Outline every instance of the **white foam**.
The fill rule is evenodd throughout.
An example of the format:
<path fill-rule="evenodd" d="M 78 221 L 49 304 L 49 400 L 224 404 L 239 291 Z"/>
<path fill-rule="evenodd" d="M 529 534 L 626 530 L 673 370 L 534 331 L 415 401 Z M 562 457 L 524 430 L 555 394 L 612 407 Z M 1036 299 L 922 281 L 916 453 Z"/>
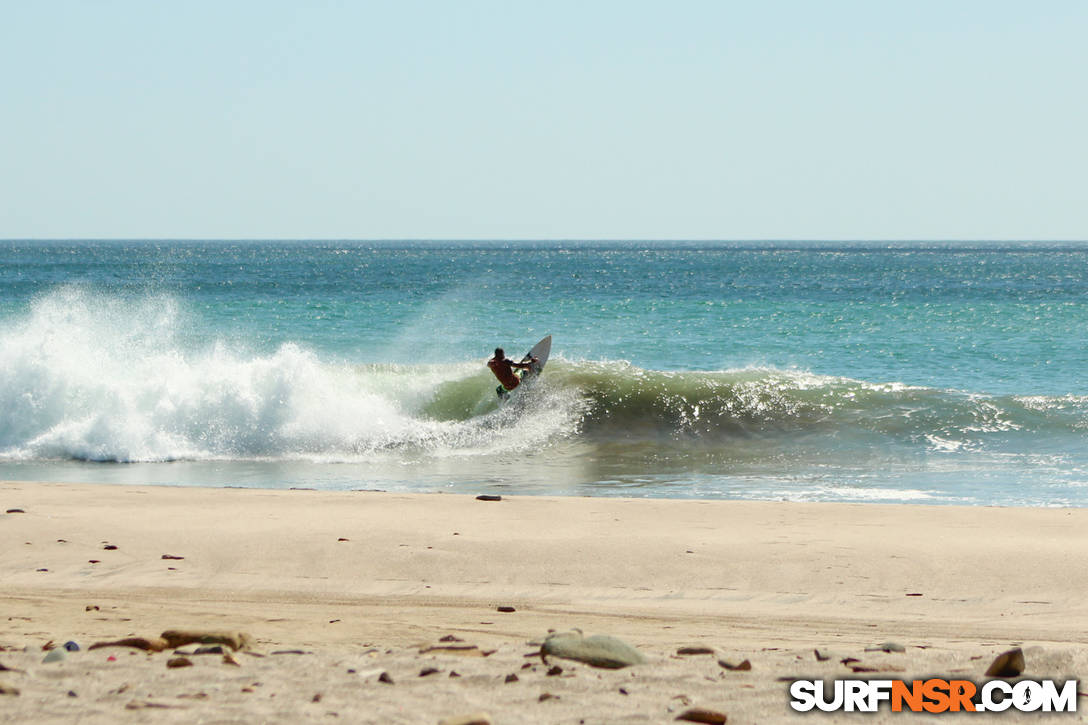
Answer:
<path fill-rule="evenodd" d="M 577 424 L 578 409 L 562 396 L 537 395 L 542 405 L 529 420 L 519 420 L 520 410 L 513 405 L 463 421 L 431 421 L 417 412 L 442 383 L 480 373 L 475 366 L 418 369 L 396 366 L 363 369 L 324 360 L 302 346 L 287 343 L 272 353 L 255 354 L 220 340 L 194 344 L 199 328 L 175 300 L 164 295 L 125 300 L 67 287 L 36 300 L 27 316 L 0 326 L 0 457 L 11 460 L 66 459 L 144 461 L 227 459 L 297 459 L 327 461 L 358 461 L 409 448 L 440 456 L 534 447 Z M 484 379 L 480 399 L 487 404 L 493 389 Z M 506 437 L 504 431 L 517 424 L 519 436 Z"/>

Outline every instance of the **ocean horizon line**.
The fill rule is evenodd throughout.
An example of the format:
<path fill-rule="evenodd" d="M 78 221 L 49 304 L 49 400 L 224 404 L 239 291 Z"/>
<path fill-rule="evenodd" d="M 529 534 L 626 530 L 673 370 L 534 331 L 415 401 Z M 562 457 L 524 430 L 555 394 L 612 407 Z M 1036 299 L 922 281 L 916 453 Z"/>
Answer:
<path fill-rule="evenodd" d="M 351 243 L 403 244 L 418 243 L 494 244 L 502 243 L 527 244 L 600 244 L 623 243 L 664 244 L 716 244 L 729 245 L 742 244 L 765 245 L 794 244 L 873 244 L 906 245 L 914 244 L 935 245 L 1022 245 L 1055 244 L 1069 245 L 1088 244 L 1088 238 L 897 238 L 870 238 L 862 237 L 840 238 L 803 237 L 759 238 L 678 237 L 674 238 L 636 237 L 291 237 L 153 237 L 149 236 L 123 237 L 16 237 L 0 237 L 0 243 L 57 243 L 90 242 L 145 243 Z"/>

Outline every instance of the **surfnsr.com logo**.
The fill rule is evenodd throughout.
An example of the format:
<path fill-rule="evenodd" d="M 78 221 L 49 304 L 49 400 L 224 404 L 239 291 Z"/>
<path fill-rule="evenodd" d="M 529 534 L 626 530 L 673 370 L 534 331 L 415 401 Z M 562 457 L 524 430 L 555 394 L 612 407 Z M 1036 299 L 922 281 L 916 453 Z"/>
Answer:
<path fill-rule="evenodd" d="M 792 682 L 789 689 L 790 705 L 795 711 L 806 712 L 817 710 L 825 712 L 875 712 L 886 702 L 892 712 L 1002 712 L 1010 709 L 1022 712 L 1077 712 L 1077 680 L 1067 680 L 1060 684 L 1054 680 L 1022 680 L 1014 683 L 1002 680 L 992 680 L 980 685 L 968 680 L 951 680 L 932 678 L 925 680 L 836 680 L 828 682 L 821 680 L 799 680 Z"/>

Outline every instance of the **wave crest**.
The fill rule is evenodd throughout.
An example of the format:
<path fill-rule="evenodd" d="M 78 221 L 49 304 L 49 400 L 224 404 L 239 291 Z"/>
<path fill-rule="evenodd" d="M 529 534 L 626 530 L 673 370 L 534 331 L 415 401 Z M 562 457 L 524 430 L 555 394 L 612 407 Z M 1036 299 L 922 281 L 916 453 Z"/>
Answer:
<path fill-rule="evenodd" d="M 286 344 L 269 354 L 257 354 L 223 340 L 210 340 L 169 295 L 125 299 L 68 287 L 39 298 L 23 318 L 4 320 L 0 329 L 0 458 L 11 460 L 70 459 L 101 461 L 146 461 L 226 459 L 297 459 L 331 461 L 403 460 L 429 456 L 507 455 L 540 451 L 565 440 L 594 445 L 631 441 L 650 451 L 687 445 L 737 448 L 759 440 L 761 455 L 775 455 L 800 441 L 821 441 L 805 450 L 855 450 L 866 446 L 892 445 L 936 453 L 971 450 L 998 438 L 1006 448 L 1029 448 L 1048 436 L 1082 435 L 1088 424 L 1088 399 L 1079 397 L 989 396 L 762 368 L 712 372 L 649 371 L 623 362 L 574 362 L 555 357 L 534 388 L 519 391 L 512 405 L 496 405 L 493 379 L 479 361 L 440 366 L 358 365 L 324 359 L 299 344 Z"/>

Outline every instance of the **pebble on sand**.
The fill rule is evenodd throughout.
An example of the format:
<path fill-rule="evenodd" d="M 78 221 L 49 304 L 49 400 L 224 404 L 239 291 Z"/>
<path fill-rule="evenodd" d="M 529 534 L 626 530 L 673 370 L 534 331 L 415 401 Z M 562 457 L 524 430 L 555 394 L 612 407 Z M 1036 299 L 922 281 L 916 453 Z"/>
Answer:
<path fill-rule="evenodd" d="M 166 630 L 160 636 L 167 642 L 167 646 L 174 648 L 196 643 L 201 644 L 217 644 L 226 645 L 236 651 L 249 649 L 253 640 L 244 632 L 226 631 L 196 630 Z"/>
<path fill-rule="evenodd" d="M 172 709 L 179 708 L 179 706 L 149 701 L 144 701 L 132 700 L 124 706 L 128 710 L 155 709 Z"/>
<path fill-rule="evenodd" d="M 816 661 L 825 661 L 832 659 L 843 660 L 846 656 L 838 652 L 825 648 L 817 648 L 813 650 Z"/>
<path fill-rule="evenodd" d="M 889 673 L 906 671 L 904 667 L 889 665 L 880 665 L 872 666 L 859 663 L 848 665 L 850 670 L 855 673 L 880 673 L 884 672 Z"/>
<path fill-rule="evenodd" d="M 1024 672 L 1026 665 L 1022 649 L 1018 647 L 1005 652 L 997 656 L 985 672 L 985 676 L 1006 678 L 1018 676 Z"/>
<path fill-rule="evenodd" d="M 540 651 L 542 659 L 546 661 L 546 656 L 553 656 L 582 662 L 598 668 L 618 669 L 646 662 L 646 658 L 632 646 L 616 638 L 606 635 L 597 635 L 586 637 L 577 629 L 570 632 L 550 634 L 545 638 Z"/>
<path fill-rule="evenodd" d="M 711 655 L 715 654 L 715 649 L 711 647 L 701 646 L 690 646 L 688 647 L 681 647 L 677 649 L 676 654 L 681 656 L 702 655 Z"/>
<path fill-rule="evenodd" d="M 752 666 L 749 660 L 745 659 L 739 663 L 736 663 L 719 658 L 718 663 L 723 669 L 734 671 L 751 671 Z"/>
<path fill-rule="evenodd" d="M 66 657 L 67 652 L 62 648 L 56 648 L 50 650 L 43 659 L 41 663 L 49 663 L 61 661 Z"/>
<path fill-rule="evenodd" d="M 472 657 L 487 657 L 494 653 L 495 650 L 481 650 L 476 645 L 466 644 L 444 644 L 440 645 L 424 647 L 418 650 L 420 654 L 438 653 Z"/>
<path fill-rule="evenodd" d="M 702 708 L 691 708 L 680 714 L 676 719 L 678 721 L 684 721 L 709 724 L 712 725 L 720 725 L 727 722 L 727 718 L 726 714 Z"/>
<path fill-rule="evenodd" d="M 0 695 L 8 695 L 17 696 L 21 693 L 19 689 L 9 684 L 0 682 Z"/>
<path fill-rule="evenodd" d="M 160 652 L 167 648 L 168 644 L 166 640 L 160 637 L 156 638 L 131 637 L 110 641 L 96 642 L 88 647 L 89 650 L 93 650 L 108 647 L 129 647 L 151 652 Z"/>
<path fill-rule="evenodd" d="M 866 652 L 881 651 L 887 653 L 902 653 L 906 651 L 905 647 L 897 642 L 884 642 L 865 649 Z"/>
<path fill-rule="evenodd" d="M 167 668 L 180 668 L 193 666 L 193 662 L 185 657 L 175 657 L 168 660 L 166 664 Z"/>

